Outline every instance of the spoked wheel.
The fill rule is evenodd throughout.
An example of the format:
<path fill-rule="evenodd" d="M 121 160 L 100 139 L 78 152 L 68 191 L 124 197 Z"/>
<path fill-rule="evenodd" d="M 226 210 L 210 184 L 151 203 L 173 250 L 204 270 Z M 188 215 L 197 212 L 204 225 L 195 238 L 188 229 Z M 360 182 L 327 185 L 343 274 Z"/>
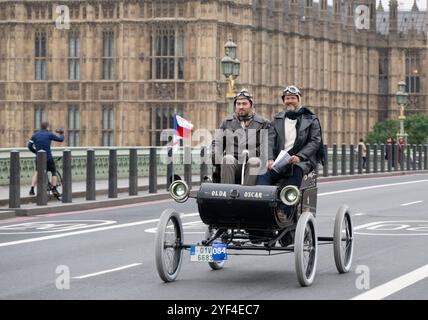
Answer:
<path fill-rule="evenodd" d="M 218 261 L 208 262 L 209 266 L 214 270 L 219 270 L 223 268 L 225 261 L 226 260 L 221 260 L 223 261 Z M 205 239 L 207 240 L 211 238 L 215 233 L 217 231 L 216 229 L 209 226 L 208 226 L 205 233 Z"/>
<path fill-rule="evenodd" d="M 304 212 L 299 218 L 296 229 L 294 249 L 295 255 L 295 266 L 298 280 L 301 286 L 310 286 L 313 282 L 315 277 L 317 260 L 318 246 L 318 242 L 315 225 L 315 220 L 311 212 Z"/>
<path fill-rule="evenodd" d="M 183 229 L 180 217 L 178 213 L 172 209 L 166 209 L 162 214 L 157 227 L 157 231 L 155 239 L 155 252 L 157 272 L 162 280 L 166 282 L 171 282 L 175 280 L 178 275 L 181 266 L 182 258 L 182 250 L 181 246 L 183 242 Z"/>
<path fill-rule="evenodd" d="M 337 269 L 340 273 L 346 273 L 350 270 L 352 262 L 354 242 L 353 233 L 353 229 L 352 222 L 350 214 L 350 210 L 345 204 L 339 208 L 335 220 L 333 240 L 334 254 L 335 262 Z"/>

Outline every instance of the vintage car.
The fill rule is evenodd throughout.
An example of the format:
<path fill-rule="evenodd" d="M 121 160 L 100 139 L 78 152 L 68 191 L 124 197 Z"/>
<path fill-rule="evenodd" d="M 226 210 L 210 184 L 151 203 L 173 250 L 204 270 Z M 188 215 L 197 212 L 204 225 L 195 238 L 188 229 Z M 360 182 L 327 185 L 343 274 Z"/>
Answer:
<path fill-rule="evenodd" d="M 335 220 L 333 237 L 318 237 L 315 221 L 317 204 L 317 175 L 313 171 L 304 177 L 300 187 L 283 184 L 271 186 L 248 186 L 236 184 L 212 183 L 210 179 L 200 185 L 196 198 L 200 218 L 206 226 L 205 238 L 198 244 L 184 244 L 183 229 L 179 213 L 171 208 L 163 212 L 158 224 L 155 242 L 155 255 L 158 274 L 163 281 L 170 282 L 175 280 L 180 270 L 183 250 L 190 251 L 191 261 L 207 262 L 214 271 L 222 269 L 227 257 L 238 252 L 241 256 L 243 251 L 265 251 L 267 256 L 287 252 L 294 252 L 297 277 L 301 286 L 310 286 L 314 280 L 317 266 L 318 244 L 333 243 L 335 264 L 339 273 L 349 272 L 352 261 L 354 241 L 350 210 L 345 204 L 339 208 Z M 189 199 L 190 193 L 188 185 L 180 179 L 172 182 L 169 189 L 170 194 L 174 200 L 181 203 Z M 280 210 L 285 207 L 289 210 Z"/>

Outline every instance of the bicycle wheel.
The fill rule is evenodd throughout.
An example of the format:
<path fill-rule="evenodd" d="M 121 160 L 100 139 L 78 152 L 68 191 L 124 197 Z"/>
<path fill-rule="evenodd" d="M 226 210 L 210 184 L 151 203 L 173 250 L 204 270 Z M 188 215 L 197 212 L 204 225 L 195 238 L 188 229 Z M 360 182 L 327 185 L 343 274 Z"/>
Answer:
<path fill-rule="evenodd" d="M 56 187 L 59 194 L 59 196 L 57 196 L 58 200 L 62 199 L 61 198 L 62 193 L 62 189 L 63 183 L 62 176 L 58 171 L 57 173 L 57 185 Z"/>

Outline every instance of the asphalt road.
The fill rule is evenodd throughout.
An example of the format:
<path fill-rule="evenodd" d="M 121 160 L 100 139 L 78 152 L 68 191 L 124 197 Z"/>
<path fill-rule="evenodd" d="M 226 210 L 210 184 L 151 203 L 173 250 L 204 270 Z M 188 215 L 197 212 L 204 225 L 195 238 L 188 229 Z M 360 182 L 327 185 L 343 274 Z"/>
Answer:
<path fill-rule="evenodd" d="M 293 253 L 274 256 L 230 256 L 223 270 L 213 272 L 207 264 L 190 262 L 189 253 L 185 252 L 180 274 L 175 282 L 166 284 L 161 281 L 156 271 L 154 255 L 154 239 L 158 218 L 164 209 L 173 208 L 182 213 L 186 243 L 195 243 L 202 239 L 204 227 L 199 218 L 194 200 L 179 204 L 168 200 L 106 209 L 18 218 L 0 221 L 0 299 L 145 299 L 196 300 L 237 299 L 241 300 L 340 299 L 428 299 L 428 211 L 428 174 L 416 174 L 407 176 L 365 179 L 319 183 L 316 224 L 319 236 L 332 236 L 335 215 L 340 205 L 346 204 L 351 208 L 354 227 L 356 233 L 353 266 L 348 274 L 338 274 L 335 266 L 332 246 L 320 246 L 316 278 L 312 287 L 304 288 L 299 286 L 295 273 Z"/>

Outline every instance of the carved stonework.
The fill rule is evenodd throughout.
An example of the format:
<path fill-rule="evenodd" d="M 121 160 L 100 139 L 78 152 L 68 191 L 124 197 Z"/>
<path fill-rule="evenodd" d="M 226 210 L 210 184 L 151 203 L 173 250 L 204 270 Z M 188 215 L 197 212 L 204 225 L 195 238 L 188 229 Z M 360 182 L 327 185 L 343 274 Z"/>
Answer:
<path fill-rule="evenodd" d="M 80 83 L 76 83 L 75 82 L 71 83 L 68 83 L 67 86 L 67 90 L 70 91 L 78 91 L 80 87 L 79 84 Z"/>
<path fill-rule="evenodd" d="M 185 88 L 184 83 L 178 83 L 177 86 L 177 99 L 185 99 Z"/>
<path fill-rule="evenodd" d="M 66 87 L 67 91 L 67 99 L 70 100 L 79 100 L 80 98 L 80 87 L 79 83 L 74 83 L 74 82 L 72 83 L 68 83 Z"/>
<path fill-rule="evenodd" d="M 82 101 L 86 100 L 86 89 L 87 85 L 86 84 L 82 84 L 81 87 L 81 99 Z"/>
<path fill-rule="evenodd" d="M 27 100 L 31 100 L 31 84 L 25 83 L 24 86 L 24 99 Z"/>
<path fill-rule="evenodd" d="M 142 84 L 139 84 L 139 98 L 140 100 L 144 99 L 144 84 L 140 83 Z"/>
<path fill-rule="evenodd" d="M 195 98 L 195 85 L 191 83 L 189 85 L 189 98 L 190 100 L 194 100 Z"/>
<path fill-rule="evenodd" d="M 46 88 L 47 87 L 45 83 L 36 83 L 38 84 L 33 84 L 33 99 L 36 100 L 45 100 L 47 99 L 47 95 Z"/>
<path fill-rule="evenodd" d="M 48 91 L 47 96 L 48 94 L 48 99 L 51 100 L 52 98 L 52 84 L 49 83 L 48 85 L 48 89 L 47 89 Z"/>
<path fill-rule="evenodd" d="M 64 97 L 65 95 L 64 90 L 65 92 L 64 84 L 60 84 L 58 88 L 59 90 L 59 97 Z"/>
<path fill-rule="evenodd" d="M 114 100 L 116 96 L 115 87 L 115 85 L 111 84 L 107 85 L 102 85 L 100 90 L 99 93 L 99 99 L 104 100 Z"/>
<path fill-rule="evenodd" d="M 6 99 L 5 94 L 5 84 L 0 83 L 0 100 L 4 100 Z"/>
<path fill-rule="evenodd" d="M 154 99 L 165 100 L 174 100 L 175 98 L 175 83 L 153 83 L 152 92 L 152 96 Z"/>

